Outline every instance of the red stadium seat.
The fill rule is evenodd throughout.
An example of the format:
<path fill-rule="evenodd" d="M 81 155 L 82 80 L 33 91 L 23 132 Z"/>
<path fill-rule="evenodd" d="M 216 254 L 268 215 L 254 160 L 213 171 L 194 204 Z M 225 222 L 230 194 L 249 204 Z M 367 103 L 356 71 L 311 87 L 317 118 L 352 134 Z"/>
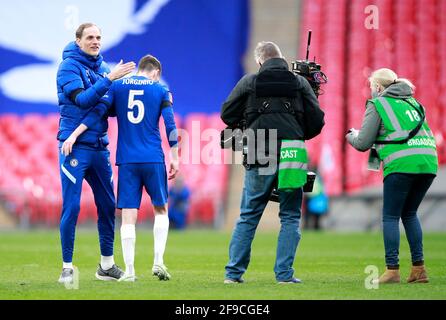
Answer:
<path fill-rule="evenodd" d="M 327 123 L 321 136 L 307 144 L 312 162 L 318 163 L 323 172 L 329 195 L 347 191 L 352 192 L 380 182 L 383 176 L 366 170 L 367 154 L 361 154 L 348 145 L 344 145 L 344 133 L 351 127 L 360 127 L 364 111 L 364 103 L 370 93 L 366 79 L 373 69 L 384 67 L 393 68 L 400 75 L 413 81 L 417 87 L 416 96 L 428 107 L 428 119 L 433 130 L 442 133 L 438 135 L 440 163 L 445 163 L 446 144 L 442 142 L 446 135 L 446 100 L 438 93 L 446 91 L 446 17 L 446 1 L 424 0 L 378 0 L 373 3 L 364 0 L 348 1 L 304 1 L 301 28 L 301 43 L 305 44 L 307 29 L 313 29 L 313 37 L 311 57 L 317 56 L 330 81 L 325 87 L 325 94 L 319 98 L 326 115 Z M 364 27 L 364 9 L 372 3 L 379 8 L 379 25 L 377 30 L 369 30 Z M 300 45 L 300 57 L 305 55 L 305 46 Z M 330 172 L 324 172 L 327 166 L 336 169 Z M 432 68 L 432 61 L 437 62 L 436 66 Z"/>
<path fill-rule="evenodd" d="M 381 175 L 366 170 L 367 154 L 358 152 L 345 143 L 344 134 L 351 127 L 359 128 L 364 112 L 364 104 L 369 95 L 367 79 L 373 69 L 381 67 L 391 67 L 400 75 L 413 81 L 417 87 L 416 96 L 427 108 L 429 122 L 437 137 L 440 164 L 444 164 L 446 160 L 446 97 L 442 94 L 446 89 L 446 1 L 430 0 L 377 0 L 373 3 L 379 7 L 379 30 L 369 30 L 364 27 L 364 8 L 371 4 L 368 0 L 314 0 L 303 1 L 300 40 L 299 57 L 304 58 L 307 33 L 309 29 L 313 30 L 310 58 L 316 56 L 330 82 L 322 88 L 326 93 L 319 98 L 326 115 L 326 124 L 321 136 L 307 143 L 312 164 L 318 165 L 330 195 L 357 191 L 367 186 L 380 183 Z M 49 115 L 29 114 L 23 117 L 13 114 L 0 114 L 0 166 L 8 169 L 0 172 L 0 192 L 19 216 L 29 209 L 35 223 L 58 224 L 61 204 L 57 134 L 60 115 L 54 113 Z M 217 210 L 225 200 L 228 184 L 228 166 L 216 163 L 203 163 L 203 160 L 223 160 L 223 153 L 212 135 L 225 127 L 218 114 L 191 113 L 183 117 L 175 114 L 176 124 L 182 134 L 180 145 L 181 164 L 180 169 L 191 192 L 191 202 L 188 220 L 192 223 L 212 224 Z M 93 222 L 97 220 L 96 208 L 90 188 L 86 186 L 83 191 L 79 223 Z M 118 130 L 115 117 L 109 120 L 110 149 L 116 191 L 118 179 L 115 163 L 116 142 Z M 143 196 L 139 221 L 153 220 L 153 212 L 149 197 Z M 43 189 L 43 198 L 38 199 L 23 187 L 25 179 L 32 179 L 36 185 Z M 169 148 L 162 119 L 159 125 L 163 148 L 167 162 Z"/>

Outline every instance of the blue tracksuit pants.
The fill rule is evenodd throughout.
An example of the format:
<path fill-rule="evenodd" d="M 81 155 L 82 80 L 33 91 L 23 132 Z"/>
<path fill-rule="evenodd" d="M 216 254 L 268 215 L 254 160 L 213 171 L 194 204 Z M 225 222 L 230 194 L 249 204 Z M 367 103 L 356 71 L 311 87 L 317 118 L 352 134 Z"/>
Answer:
<path fill-rule="evenodd" d="M 74 247 L 76 225 L 80 209 L 80 202 L 83 178 L 85 178 L 92 189 L 97 210 L 98 216 L 98 227 L 101 255 L 105 256 L 109 256 L 113 255 L 115 217 L 115 198 L 113 188 L 112 171 L 109 158 L 110 154 L 108 150 L 104 148 L 100 149 L 85 149 L 74 146 L 71 154 L 66 157 L 59 152 L 59 168 L 61 177 L 63 201 L 61 218 L 60 223 L 60 231 L 63 260 L 65 262 L 72 262 Z"/>

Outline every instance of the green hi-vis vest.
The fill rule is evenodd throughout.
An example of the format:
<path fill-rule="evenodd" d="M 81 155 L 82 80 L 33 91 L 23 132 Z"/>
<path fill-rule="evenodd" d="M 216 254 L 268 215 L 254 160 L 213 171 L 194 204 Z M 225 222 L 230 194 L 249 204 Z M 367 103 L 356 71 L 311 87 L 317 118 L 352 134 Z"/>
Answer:
<path fill-rule="evenodd" d="M 308 159 L 307 152 L 304 141 L 300 140 L 282 140 L 280 152 L 279 170 L 278 179 L 278 190 L 289 191 L 300 188 L 305 184 L 307 179 Z"/>
<path fill-rule="evenodd" d="M 438 162 L 435 139 L 428 125 L 426 119 L 420 129 L 413 138 L 402 144 L 376 144 L 379 157 L 383 163 L 385 177 L 389 174 L 394 173 L 437 174 Z M 373 103 L 382 120 L 385 129 L 385 133 L 379 136 L 376 141 L 394 141 L 403 140 L 408 137 L 410 132 L 418 125 L 422 118 L 420 114 L 407 102 L 402 99 L 387 97 L 379 97 L 368 101 Z M 424 113 L 423 107 L 413 98 L 408 99 L 416 108 Z"/>

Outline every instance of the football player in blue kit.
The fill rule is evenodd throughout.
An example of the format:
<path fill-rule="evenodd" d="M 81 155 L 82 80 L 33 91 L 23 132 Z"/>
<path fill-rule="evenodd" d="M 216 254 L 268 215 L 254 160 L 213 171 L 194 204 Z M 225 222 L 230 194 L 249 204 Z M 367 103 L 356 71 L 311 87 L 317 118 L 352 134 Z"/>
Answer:
<path fill-rule="evenodd" d="M 59 167 L 61 179 L 63 201 L 60 225 L 60 232 L 63 261 L 62 275 L 58 278 L 60 283 L 71 283 L 73 279 L 73 266 L 72 262 L 74 247 L 76 224 L 80 209 L 80 202 L 83 179 L 87 180 L 93 192 L 98 215 L 98 228 L 100 244 L 101 260 L 96 273 L 96 277 L 101 280 L 117 280 L 122 277 L 123 271 L 115 265 L 113 255 L 115 216 L 115 197 L 113 191 L 112 172 L 109 161 L 107 128 L 108 128 L 107 118 L 97 120 L 92 110 L 112 85 L 112 81 L 120 78 L 134 70 L 135 62 L 119 63 L 111 72 L 100 53 L 101 43 L 101 31 L 94 23 L 84 23 L 79 26 L 76 32 L 76 41 L 70 42 L 63 51 L 63 60 L 60 65 L 57 74 L 57 84 L 60 115 L 58 138 L 60 148 L 82 121 L 95 121 L 89 126 L 90 130 L 80 137 L 73 147 L 70 155 L 61 154 L 59 160 Z"/>
<path fill-rule="evenodd" d="M 172 105 L 172 96 L 168 89 L 159 82 L 161 74 L 161 63 L 154 56 L 146 55 L 139 62 L 137 75 L 114 82 L 107 93 L 95 109 L 90 112 L 101 118 L 109 111 L 116 113 L 118 125 L 118 137 L 116 163 L 119 167 L 118 182 L 118 202 L 117 207 L 122 210 L 122 216 L 121 237 L 124 261 L 126 265 L 126 271 L 120 281 L 135 281 L 134 257 L 136 237 L 135 226 L 137 219 L 137 212 L 140 206 L 143 186 L 151 198 L 155 214 L 153 231 L 154 235 L 154 262 L 151 272 L 161 280 L 169 280 L 171 276 L 168 272 L 163 259 L 168 234 L 169 224 L 167 202 L 167 180 L 174 179 L 179 169 L 177 132 Z M 159 127 L 159 118 L 163 116 L 170 147 L 170 167 L 167 175 Z M 91 117 L 74 131 L 62 149 L 65 154 L 70 154 L 72 143 L 89 131 L 89 126 L 95 124 Z"/>

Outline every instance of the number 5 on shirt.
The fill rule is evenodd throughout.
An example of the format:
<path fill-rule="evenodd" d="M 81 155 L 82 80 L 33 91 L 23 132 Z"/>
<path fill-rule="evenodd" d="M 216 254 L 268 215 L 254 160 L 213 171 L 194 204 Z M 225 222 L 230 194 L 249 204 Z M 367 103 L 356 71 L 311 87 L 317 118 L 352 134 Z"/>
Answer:
<path fill-rule="evenodd" d="M 137 124 L 141 122 L 144 116 L 144 106 L 143 102 L 139 100 L 135 100 L 135 96 L 144 95 L 144 90 L 130 90 L 129 92 L 128 107 L 129 110 L 127 114 L 128 118 L 129 121 L 134 124 Z M 134 116 L 134 112 L 133 108 L 136 106 L 137 108 L 137 117 Z"/>

